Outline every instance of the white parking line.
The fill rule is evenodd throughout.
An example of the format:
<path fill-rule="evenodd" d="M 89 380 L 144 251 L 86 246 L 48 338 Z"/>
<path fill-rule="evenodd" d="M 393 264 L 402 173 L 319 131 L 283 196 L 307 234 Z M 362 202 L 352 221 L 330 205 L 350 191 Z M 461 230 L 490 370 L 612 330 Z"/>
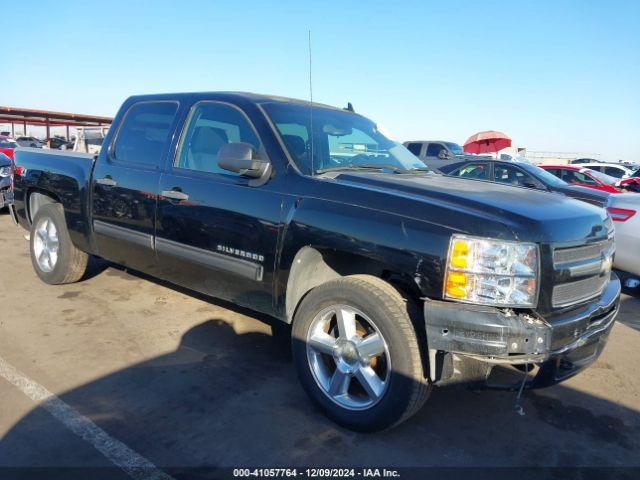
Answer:
<path fill-rule="evenodd" d="M 173 478 L 159 469 L 152 463 L 134 451 L 118 440 L 113 438 L 89 419 L 83 416 L 45 388 L 27 377 L 0 357 L 0 376 L 21 390 L 24 394 L 36 402 L 74 433 L 90 444 L 114 464 L 136 480 L 173 480 Z"/>

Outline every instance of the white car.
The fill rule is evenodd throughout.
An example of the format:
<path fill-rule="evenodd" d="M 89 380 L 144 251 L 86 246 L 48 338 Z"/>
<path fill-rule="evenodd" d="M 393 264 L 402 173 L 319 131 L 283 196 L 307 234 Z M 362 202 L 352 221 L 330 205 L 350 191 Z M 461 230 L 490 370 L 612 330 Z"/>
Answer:
<path fill-rule="evenodd" d="M 640 278 L 640 195 L 633 193 L 610 195 L 608 210 L 614 222 L 616 245 L 616 251 L 614 261 L 614 267 L 620 270 L 634 275 Z"/>
<path fill-rule="evenodd" d="M 110 127 L 100 126 L 91 127 L 78 127 L 76 137 L 72 151 L 95 154 L 99 154 L 103 141 Z"/>
<path fill-rule="evenodd" d="M 44 146 L 44 142 L 34 137 L 30 136 L 18 136 L 15 140 L 18 145 L 22 147 L 42 148 Z"/>
<path fill-rule="evenodd" d="M 605 163 L 589 163 L 581 165 L 582 167 L 597 171 L 618 179 L 623 179 L 636 176 L 640 176 L 640 172 L 638 172 L 638 169 L 634 169 L 627 166 L 621 164 Z"/>

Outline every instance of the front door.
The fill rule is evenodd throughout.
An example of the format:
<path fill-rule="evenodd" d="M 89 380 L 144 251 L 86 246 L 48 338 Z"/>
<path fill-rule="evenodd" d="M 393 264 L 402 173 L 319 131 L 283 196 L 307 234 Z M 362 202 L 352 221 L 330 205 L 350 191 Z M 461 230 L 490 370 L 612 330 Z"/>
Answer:
<path fill-rule="evenodd" d="M 222 145 L 232 142 L 244 142 L 253 145 L 262 155 L 266 155 L 256 132 L 243 112 L 230 104 L 203 100 L 192 107 L 173 161 L 161 176 L 158 203 L 156 248 L 162 277 L 192 289 L 267 313 L 273 313 L 273 277 L 281 204 L 281 195 L 274 186 L 274 180 L 261 186 L 249 186 L 249 180 L 239 175 L 222 169 L 218 165 L 218 153 Z"/>
<path fill-rule="evenodd" d="M 139 102 L 132 105 L 125 114 L 110 148 L 101 155 L 95 167 L 92 190 L 92 222 L 99 255 L 116 263 L 146 272 L 153 272 L 156 265 L 154 245 L 156 207 L 161 168 L 170 142 L 178 106 L 177 102 Z"/>
<path fill-rule="evenodd" d="M 438 170 L 442 167 L 450 164 L 455 162 L 457 160 L 453 160 L 447 155 L 448 151 L 445 146 L 440 143 L 436 143 L 430 142 L 426 149 L 424 163 L 430 168 L 434 170 Z"/>

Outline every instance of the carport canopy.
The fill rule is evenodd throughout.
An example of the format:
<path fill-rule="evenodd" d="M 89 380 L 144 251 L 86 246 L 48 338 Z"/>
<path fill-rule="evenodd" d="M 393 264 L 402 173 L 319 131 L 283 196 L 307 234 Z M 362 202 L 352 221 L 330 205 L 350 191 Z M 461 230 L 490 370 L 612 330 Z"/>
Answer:
<path fill-rule="evenodd" d="M 111 124 L 113 119 L 110 117 L 51 111 L 4 106 L 0 106 L 0 124 L 4 123 L 11 124 L 11 130 L 12 136 L 15 136 L 15 124 L 23 125 L 24 134 L 27 135 L 27 125 L 46 126 L 46 137 L 50 139 L 50 127 L 57 127 L 62 126 L 66 127 L 66 138 L 69 139 L 69 127 L 75 127 L 98 126 L 107 126 Z"/>

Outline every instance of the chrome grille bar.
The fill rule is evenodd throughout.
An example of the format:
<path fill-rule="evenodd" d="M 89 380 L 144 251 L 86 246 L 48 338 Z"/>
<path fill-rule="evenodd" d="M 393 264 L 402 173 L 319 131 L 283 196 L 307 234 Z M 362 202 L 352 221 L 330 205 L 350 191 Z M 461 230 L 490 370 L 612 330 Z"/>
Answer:
<path fill-rule="evenodd" d="M 601 255 L 611 250 L 614 244 L 614 239 L 610 238 L 605 241 L 579 247 L 554 250 L 554 265 L 601 258 Z"/>

